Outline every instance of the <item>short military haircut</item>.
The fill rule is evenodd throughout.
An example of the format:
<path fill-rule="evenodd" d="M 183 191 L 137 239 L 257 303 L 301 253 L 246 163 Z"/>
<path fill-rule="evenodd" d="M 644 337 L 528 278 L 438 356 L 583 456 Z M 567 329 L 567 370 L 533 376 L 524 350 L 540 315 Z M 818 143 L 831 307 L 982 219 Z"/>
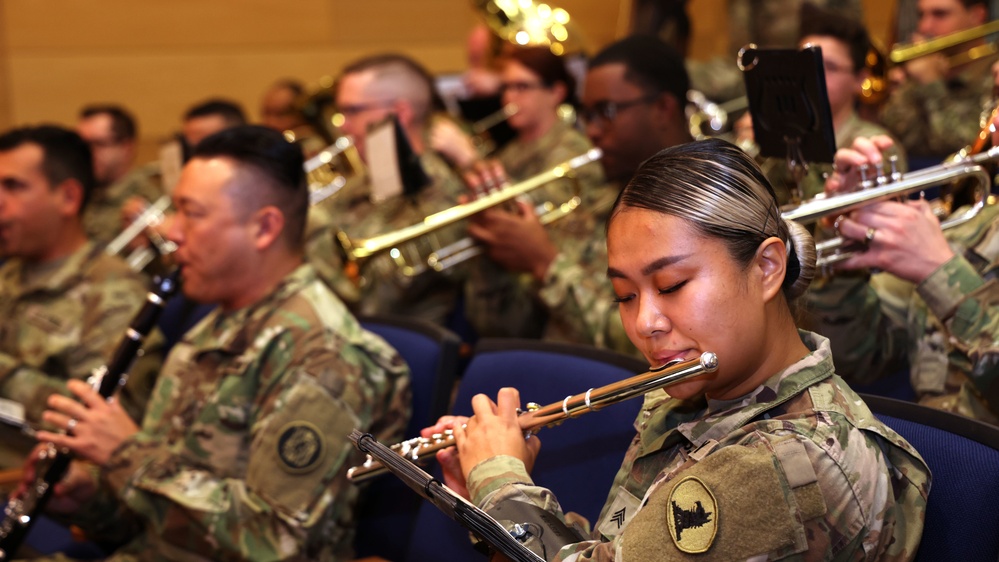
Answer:
<path fill-rule="evenodd" d="M 392 96 L 408 100 L 413 107 L 417 122 L 425 123 L 432 112 L 442 108 L 443 104 L 435 86 L 433 77 L 424 67 L 410 57 L 395 53 L 387 53 L 365 57 L 354 62 L 344 68 L 341 77 L 367 71 L 373 71 L 377 87 L 387 89 Z"/>
<path fill-rule="evenodd" d="M 138 134 L 136 121 L 131 113 L 121 106 L 113 104 L 91 104 L 82 108 L 79 115 L 79 119 L 85 119 L 101 115 L 108 115 L 111 120 L 111 132 L 117 142 L 127 141 L 131 141 L 135 140 Z"/>
<path fill-rule="evenodd" d="M 258 191 L 239 196 L 239 204 L 251 212 L 268 205 L 274 205 L 283 213 L 285 220 L 283 236 L 291 249 L 300 250 L 303 246 L 304 232 L 309 204 L 308 193 L 301 149 L 287 141 L 282 133 L 266 127 L 254 125 L 237 125 L 223 130 L 207 137 L 194 148 L 191 158 L 206 159 L 220 157 L 231 159 L 254 178 Z"/>
<path fill-rule="evenodd" d="M 865 59 L 871 47 L 871 44 L 867 30 L 858 18 L 843 12 L 823 9 L 809 2 L 802 4 L 799 37 L 799 41 L 809 36 L 818 36 L 829 37 L 840 41 L 848 47 L 854 74 L 858 73 L 866 67 Z"/>
<path fill-rule="evenodd" d="M 243 125 L 247 123 L 245 113 L 239 104 L 232 101 L 219 98 L 214 98 L 202 102 L 195 105 L 188 109 L 183 118 L 185 121 L 196 118 L 217 115 L 223 118 L 223 119 L 228 126 Z"/>
<path fill-rule="evenodd" d="M 271 89 L 284 89 L 290 91 L 296 99 L 304 97 L 306 93 L 306 90 L 302 82 L 291 78 L 284 78 L 276 81 L 272 84 Z"/>
<path fill-rule="evenodd" d="M 17 128 L 0 135 L 0 152 L 8 152 L 29 144 L 39 146 L 43 151 L 42 171 L 52 188 L 69 179 L 74 179 L 81 185 L 83 193 L 79 213 L 82 213 L 96 185 L 93 169 L 92 155 L 88 144 L 74 131 L 56 125 L 43 125 L 39 126 Z"/>
<path fill-rule="evenodd" d="M 674 96 L 682 106 L 686 103 L 689 80 L 683 59 L 675 49 L 652 35 L 634 35 L 613 43 L 598 53 L 589 63 L 588 68 L 593 69 L 604 65 L 620 63 L 626 67 L 625 78 L 650 94 L 668 93 Z"/>

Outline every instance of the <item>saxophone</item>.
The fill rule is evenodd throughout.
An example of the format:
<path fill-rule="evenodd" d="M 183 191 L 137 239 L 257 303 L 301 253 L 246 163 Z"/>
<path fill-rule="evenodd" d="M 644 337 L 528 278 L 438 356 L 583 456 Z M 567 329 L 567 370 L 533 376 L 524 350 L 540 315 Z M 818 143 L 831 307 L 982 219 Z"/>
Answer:
<path fill-rule="evenodd" d="M 46 467 L 38 466 L 39 476 L 22 496 L 10 498 L 3 511 L 3 519 L 0 523 L 0 562 L 5 562 L 13 557 L 51 496 L 55 484 L 64 477 L 72 459 L 72 454 L 67 450 L 57 450 L 51 445 L 51 452 L 40 462 L 46 462 Z M 146 337 L 155 325 L 167 299 L 177 291 L 179 271 L 174 271 L 169 275 L 156 281 L 154 289 L 147 293 L 146 302 L 133 319 L 116 349 L 110 362 L 94 371 L 88 381 L 103 398 L 110 398 L 119 387 L 124 385 L 131 367 Z"/>

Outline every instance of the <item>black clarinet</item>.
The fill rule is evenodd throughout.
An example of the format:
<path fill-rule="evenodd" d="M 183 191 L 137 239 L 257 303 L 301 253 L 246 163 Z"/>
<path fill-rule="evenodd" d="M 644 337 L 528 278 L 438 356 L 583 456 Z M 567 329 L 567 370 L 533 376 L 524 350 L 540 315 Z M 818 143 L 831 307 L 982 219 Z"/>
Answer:
<path fill-rule="evenodd" d="M 96 370 L 88 381 L 103 398 L 108 399 L 126 382 L 129 371 L 146 337 L 155 325 L 165 303 L 177 290 L 179 271 L 175 271 L 165 277 L 155 281 L 154 288 L 146 295 L 146 301 L 131 323 L 108 364 Z M 73 456 L 68 450 L 60 450 L 53 453 L 46 467 L 39 466 L 38 471 L 40 475 L 21 497 L 10 498 L 3 512 L 4 519 L 0 525 L 0 562 L 11 559 L 25 539 L 40 513 L 50 499 L 54 485 L 65 476 Z"/>

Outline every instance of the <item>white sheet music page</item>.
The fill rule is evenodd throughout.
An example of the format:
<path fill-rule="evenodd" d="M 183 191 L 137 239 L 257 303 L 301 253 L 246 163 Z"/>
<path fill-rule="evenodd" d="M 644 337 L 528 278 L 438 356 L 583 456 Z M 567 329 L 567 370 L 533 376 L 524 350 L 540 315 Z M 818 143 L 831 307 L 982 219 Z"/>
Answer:
<path fill-rule="evenodd" d="M 371 202 L 376 203 L 403 194 L 403 186 L 399 168 L 398 156 L 396 144 L 394 121 L 390 118 L 371 128 L 365 138 L 365 145 L 368 159 L 371 190 Z"/>

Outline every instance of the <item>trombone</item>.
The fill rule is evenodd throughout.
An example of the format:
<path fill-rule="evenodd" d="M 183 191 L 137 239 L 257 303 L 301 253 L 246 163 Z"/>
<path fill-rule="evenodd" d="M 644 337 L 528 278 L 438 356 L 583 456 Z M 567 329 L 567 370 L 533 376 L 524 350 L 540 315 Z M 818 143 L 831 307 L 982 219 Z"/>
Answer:
<path fill-rule="evenodd" d="M 819 196 L 783 212 L 781 218 L 807 224 L 828 216 L 840 215 L 873 203 L 905 196 L 930 187 L 966 179 L 975 180 L 975 202 L 960 216 L 950 218 L 941 224 L 941 229 L 946 230 L 963 224 L 977 216 L 987 203 L 991 180 L 989 173 L 981 166 L 987 162 L 999 159 L 999 147 L 964 158 L 903 175 L 894 170 L 887 177 L 879 167 L 874 178 L 868 176 L 870 170 L 861 166 L 862 183 L 859 191 L 827 197 Z M 824 268 L 845 260 L 856 254 L 857 246 L 839 236 L 816 244 L 817 267 Z"/>
<path fill-rule="evenodd" d="M 889 54 L 889 60 L 894 64 L 902 64 L 917 58 L 939 52 L 992 35 L 999 32 L 999 19 L 982 25 L 945 35 L 921 42 L 896 45 Z M 988 56 L 996 52 L 996 46 L 994 42 L 989 42 L 982 45 L 972 47 L 950 58 L 950 66 L 959 66 Z"/>
<path fill-rule="evenodd" d="M 395 231 L 364 239 L 352 239 L 343 231 L 338 231 L 336 236 L 347 262 L 348 271 L 352 273 L 360 270 L 371 257 L 387 252 L 399 263 L 402 253 L 399 248 L 402 244 L 431 235 L 443 228 L 481 212 L 514 199 L 558 179 L 572 176 L 574 171 L 581 167 L 594 162 L 602 156 L 601 149 L 594 148 L 581 155 L 560 164 L 548 171 L 466 203 L 460 204 L 425 217 L 421 222 Z M 409 266 L 404 264 L 403 274 L 413 277 L 429 269 L 440 271 L 481 253 L 481 249 L 474 247 L 476 243 L 467 237 L 432 253 L 421 263 Z M 578 195 L 559 205 L 545 205 L 541 220 L 543 224 L 548 224 L 568 214 L 579 205 L 580 199 Z"/>

